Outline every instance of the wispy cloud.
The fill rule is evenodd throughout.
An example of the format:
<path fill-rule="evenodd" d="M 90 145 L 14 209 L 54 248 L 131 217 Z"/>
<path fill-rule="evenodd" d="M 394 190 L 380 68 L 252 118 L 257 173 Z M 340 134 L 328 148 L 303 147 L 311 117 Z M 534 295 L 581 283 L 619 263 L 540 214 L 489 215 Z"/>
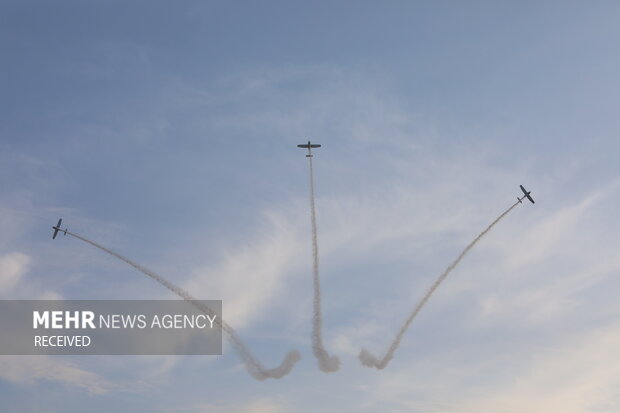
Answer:
<path fill-rule="evenodd" d="M 202 412 L 215 413 L 279 413 L 291 411 L 291 407 L 280 401 L 266 397 L 264 398 L 258 398 L 255 400 L 240 403 L 237 401 L 227 404 L 214 404 L 210 403 L 191 405 L 193 406 L 175 408 L 171 411 L 178 412 L 185 412 L 202 413 Z"/>
<path fill-rule="evenodd" d="M 233 245 L 231 250 L 224 251 L 224 256 L 216 265 L 195 269 L 189 280 L 183 286 L 195 296 L 200 297 L 220 298 L 224 300 L 224 318 L 237 328 L 241 328 L 260 317 L 261 312 L 278 294 L 282 293 L 288 274 L 300 266 L 299 257 L 306 255 L 306 239 L 302 240 L 300 226 L 294 222 L 274 213 L 269 213 L 264 224 L 259 227 L 258 233 L 242 244 Z"/>
<path fill-rule="evenodd" d="M 13 252 L 0 257 L 0 296 L 6 297 L 8 292 L 12 291 L 19 282 L 22 276 L 27 270 L 30 259 L 27 255 L 19 252 Z"/>
<path fill-rule="evenodd" d="M 92 394 L 103 394 L 112 390 L 123 390 L 121 384 L 106 379 L 92 372 L 88 371 L 73 363 L 47 356 L 0 356 L 0 378 L 16 383 L 32 385 L 39 381 L 51 381 L 63 384 L 69 387 L 80 388 Z"/>
<path fill-rule="evenodd" d="M 613 355 L 620 344 L 620 325 L 615 324 L 558 337 L 559 341 L 543 349 L 538 349 L 529 354 L 515 355 L 516 359 L 525 358 L 525 363 L 521 368 L 513 369 L 514 375 L 508 380 L 502 380 L 494 384 L 489 381 L 482 391 L 471 389 L 463 399 L 452 401 L 454 408 L 448 411 L 462 413 L 481 413 L 502 411 L 507 413 L 528 411 L 535 413 L 558 411 L 569 413 L 600 412 L 615 412 L 619 403 L 617 390 L 620 383 L 620 361 Z"/>

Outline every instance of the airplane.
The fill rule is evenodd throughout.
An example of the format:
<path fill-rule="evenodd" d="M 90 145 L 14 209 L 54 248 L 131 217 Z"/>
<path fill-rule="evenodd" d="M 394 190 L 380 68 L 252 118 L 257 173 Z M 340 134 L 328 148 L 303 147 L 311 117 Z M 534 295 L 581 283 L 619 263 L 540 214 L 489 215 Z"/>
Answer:
<path fill-rule="evenodd" d="M 520 187 L 524 194 L 524 196 L 520 198 L 518 197 L 519 204 L 520 203 L 522 203 L 522 200 L 526 198 L 532 203 L 534 204 L 535 203 L 531 196 L 530 195 L 531 191 L 526 191 L 526 189 L 522 186 L 524 185 L 520 185 Z"/>
<path fill-rule="evenodd" d="M 62 218 L 58 221 L 57 225 L 52 227 L 54 230 L 53 234 L 52 239 L 55 239 L 59 231 L 64 233 L 65 236 L 67 233 L 67 229 L 62 230 L 60 227 L 62 222 Z"/>
<path fill-rule="evenodd" d="M 306 157 L 313 157 L 312 153 L 311 152 L 311 148 L 318 148 L 322 146 L 319 144 L 311 144 L 311 142 L 309 140 L 307 144 L 298 144 L 297 147 L 302 148 L 307 148 L 308 150 L 308 155 L 307 153 Z"/>

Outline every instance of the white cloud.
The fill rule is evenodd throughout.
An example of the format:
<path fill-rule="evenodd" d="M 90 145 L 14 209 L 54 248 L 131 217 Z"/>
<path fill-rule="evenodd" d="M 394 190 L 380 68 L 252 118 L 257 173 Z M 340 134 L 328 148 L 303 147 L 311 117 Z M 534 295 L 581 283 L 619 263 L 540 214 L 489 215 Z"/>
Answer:
<path fill-rule="evenodd" d="M 236 402 L 233 404 L 213 404 L 209 403 L 205 404 L 199 404 L 191 406 L 174 409 L 174 411 L 183 412 L 193 412 L 198 413 L 202 412 L 215 413 L 280 413 L 293 411 L 291 409 L 281 402 L 268 397 L 264 397 L 251 401 L 243 403 Z"/>
<path fill-rule="evenodd" d="M 607 412 L 616 412 L 620 407 L 617 390 L 620 385 L 620 360 L 615 355 L 620 345 L 620 325 L 615 324 L 602 329 L 560 337 L 561 341 L 555 345 L 536 351 L 531 355 L 521 354 L 531 361 L 515 371 L 512 379 L 494 384 L 490 382 L 484 387 L 474 391 L 462 400 L 453 401 L 453 405 L 460 405 L 451 411 L 455 413 L 529 412 L 536 413 L 559 411 L 566 413 Z"/>
<path fill-rule="evenodd" d="M 593 192 L 560 207 L 517 220 L 507 220 L 476 252 L 433 300 L 433 308 L 443 307 L 451 319 L 450 325 L 426 312 L 424 316 L 425 330 L 417 329 L 418 339 L 406 338 L 406 345 L 377 380 L 366 387 L 373 396 L 366 398 L 366 404 L 387 411 L 449 412 L 453 413 L 532 412 L 558 411 L 574 413 L 619 411 L 620 405 L 617 389 L 620 384 L 620 365 L 614 355 L 620 336 L 617 324 L 609 325 L 604 320 L 617 319 L 618 312 L 617 301 L 601 291 L 615 288 L 615 280 L 620 269 L 619 244 L 606 235 L 614 222 L 603 218 L 609 200 L 616 192 L 604 190 Z M 440 343 L 434 350 L 427 347 L 437 335 L 463 338 L 460 342 Z M 348 334 L 335 341 L 343 351 L 354 352 Z M 352 336 L 368 340 L 364 335 L 376 333 L 376 329 L 354 329 Z M 424 357 L 411 353 L 412 349 L 424 352 Z M 523 219 L 529 232 L 522 235 Z M 453 329 L 453 335 L 439 329 Z M 475 304 L 463 308 L 463 302 Z"/>
<path fill-rule="evenodd" d="M 307 242 L 301 242 L 299 228 L 291 221 L 277 214 L 268 214 L 267 224 L 261 227 L 260 234 L 251 241 L 243 245 L 236 245 L 234 251 L 228 251 L 220 262 L 214 266 L 199 268 L 193 271 L 192 277 L 183 285 L 195 298 L 206 297 L 210 299 L 224 299 L 223 311 L 225 320 L 236 328 L 242 328 L 259 317 L 262 312 L 282 289 L 286 281 L 285 279 L 291 269 L 300 266 L 296 259 L 301 255 L 306 255 Z"/>
<path fill-rule="evenodd" d="M 110 382 L 96 374 L 85 370 L 67 361 L 61 361 L 48 356 L 0 356 L 0 378 L 17 383 L 31 385 L 40 380 L 57 382 L 69 386 L 83 389 L 93 394 L 102 394 L 112 390 L 120 390 L 120 387 Z"/>
<path fill-rule="evenodd" d="M 82 388 L 93 394 L 102 394 L 115 387 L 104 379 L 69 362 L 46 356 L 0 356 L 0 378 L 6 380 L 23 384 L 32 384 L 39 380 L 53 381 L 76 387 Z M 25 284 L 23 277 L 28 270 L 31 257 L 19 252 L 12 252 L 0 257 L 0 296 L 8 298 L 14 298 L 16 294 L 25 293 L 32 299 L 60 299 L 59 295 L 50 291 L 38 291 Z"/>
<path fill-rule="evenodd" d="M 481 354 L 476 354 L 466 343 L 455 343 L 411 360 L 398 360 L 380 374 L 359 386 L 365 396 L 359 398 L 357 408 L 364 406 L 370 411 L 377 410 L 395 412 L 494 413 L 498 412 L 513 413 L 521 412 L 544 413 L 552 411 L 571 413 L 617 412 L 620 406 L 617 389 L 620 384 L 620 360 L 614 356 L 620 343 L 620 325 L 615 323 L 600 327 L 567 332 L 542 341 L 537 337 L 526 337 L 511 345 L 488 348 Z"/>
<path fill-rule="evenodd" d="M 14 288 L 19 282 L 24 273 L 27 271 L 30 258 L 26 255 L 19 252 L 12 252 L 0 257 L 0 296 L 5 296 L 14 289 Z"/>
<path fill-rule="evenodd" d="M 527 231 L 523 231 L 519 236 L 519 243 L 513 243 L 506 267 L 511 268 L 522 268 L 526 266 L 530 266 L 540 260 L 560 251 L 566 251 L 566 247 L 573 250 L 576 244 L 572 241 L 578 237 L 577 228 L 579 221 L 600 199 L 602 195 L 600 192 L 595 192 L 577 201 L 571 205 L 552 212 L 552 214 L 545 216 L 537 222 L 529 223 Z"/>
<path fill-rule="evenodd" d="M 11 252 L 0 257 L 0 298 L 9 299 L 16 299 L 26 297 L 27 299 L 56 300 L 61 299 L 61 295 L 55 291 L 42 288 L 36 283 L 32 283 L 31 280 L 26 281 L 25 276 L 30 269 L 32 260 L 31 257 L 21 252 Z"/>
<path fill-rule="evenodd" d="M 475 318 L 479 323 L 502 323 L 507 319 L 518 318 L 512 323 L 539 325 L 571 317 L 585 306 L 591 308 L 590 297 L 581 295 L 587 290 L 612 279 L 620 270 L 620 257 L 616 253 L 620 245 L 598 234 L 605 234 L 605 229 L 591 219 L 599 212 L 604 200 L 612 194 L 608 191 L 596 191 L 566 206 L 550 212 L 526 224 L 528 229 L 517 237 L 508 237 L 509 231 L 504 231 L 502 235 L 495 237 L 493 245 L 481 248 L 487 253 L 492 250 L 497 258 L 491 258 L 496 274 L 501 275 L 501 282 L 490 279 L 481 267 L 489 262 L 474 263 L 474 270 L 467 271 L 475 278 L 456 281 L 461 287 L 477 297 L 478 301 Z M 505 224 L 514 230 L 519 224 L 514 222 Z"/>

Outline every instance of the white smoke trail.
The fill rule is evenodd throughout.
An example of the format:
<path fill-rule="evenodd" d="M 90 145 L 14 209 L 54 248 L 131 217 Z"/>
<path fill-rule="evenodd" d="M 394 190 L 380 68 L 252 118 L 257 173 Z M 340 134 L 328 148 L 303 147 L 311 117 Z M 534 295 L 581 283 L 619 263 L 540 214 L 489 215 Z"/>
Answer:
<path fill-rule="evenodd" d="M 430 298 L 434 292 L 450 273 L 451 271 L 455 269 L 463 258 L 480 239 L 485 235 L 520 202 L 516 202 L 498 217 L 470 243 L 436 280 L 425 295 L 419 302 L 400 329 L 385 355 L 380 359 L 370 353 L 367 349 L 363 348 L 358 356 L 359 360 L 364 366 L 371 367 L 378 369 L 384 369 L 393 357 L 395 352 L 399 346 L 404 335 L 415 318 Z"/>
<path fill-rule="evenodd" d="M 324 372 L 335 372 L 339 370 L 340 362 L 337 356 L 330 356 L 324 347 L 322 334 L 323 324 L 323 319 L 321 307 L 321 293 L 319 271 L 319 259 L 316 218 L 314 191 L 314 185 L 312 157 L 308 157 L 309 165 L 310 200 L 312 235 L 313 273 L 314 298 L 313 301 L 313 315 L 312 346 L 313 354 L 317 359 L 320 370 Z"/>
<path fill-rule="evenodd" d="M 221 326 L 229 341 L 242 360 L 249 374 L 258 380 L 264 380 L 268 378 L 280 379 L 289 373 L 297 362 L 301 357 L 297 350 L 293 350 L 287 353 L 280 366 L 270 369 L 266 369 L 251 353 L 238 336 L 232 327 L 223 320 L 216 320 L 216 323 Z M 187 292 L 159 275 L 115 252 L 107 248 L 77 234 L 66 231 L 66 233 L 87 243 L 125 262 L 156 281 L 171 291 L 203 312 L 212 312 L 206 308 Z"/>

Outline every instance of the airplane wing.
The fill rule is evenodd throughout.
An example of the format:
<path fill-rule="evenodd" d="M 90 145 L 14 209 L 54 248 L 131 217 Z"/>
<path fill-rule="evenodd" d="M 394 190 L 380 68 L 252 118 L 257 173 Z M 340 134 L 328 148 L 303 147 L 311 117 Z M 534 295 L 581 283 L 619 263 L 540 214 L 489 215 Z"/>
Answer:
<path fill-rule="evenodd" d="M 53 234 L 52 239 L 55 239 L 57 235 L 59 230 L 62 222 L 62 218 L 61 220 L 60 218 L 56 226 L 53 227 L 54 231 Z"/>
<path fill-rule="evenodd" d="M 533 199 L 530 194 L 531 194 L 531 191 L 527 191 L 523 186 L 524 185 L 520 185 L 520 188 L 524 194 L 524 195 L 530 202 L 534 204 L 535 203 Z"/>
<path fill-rule="evenodd" d="M 308 149 L 308 154 L 305 156 L 310 158 L 313 156 L 311 150 L 313 148 L 318 148 L 322 146 L 319 144 L 311 144 L 311 141 L 308 141 L 307 144 L 299 144 L 296 146 L 300 148 L 304 148 Z"/>

